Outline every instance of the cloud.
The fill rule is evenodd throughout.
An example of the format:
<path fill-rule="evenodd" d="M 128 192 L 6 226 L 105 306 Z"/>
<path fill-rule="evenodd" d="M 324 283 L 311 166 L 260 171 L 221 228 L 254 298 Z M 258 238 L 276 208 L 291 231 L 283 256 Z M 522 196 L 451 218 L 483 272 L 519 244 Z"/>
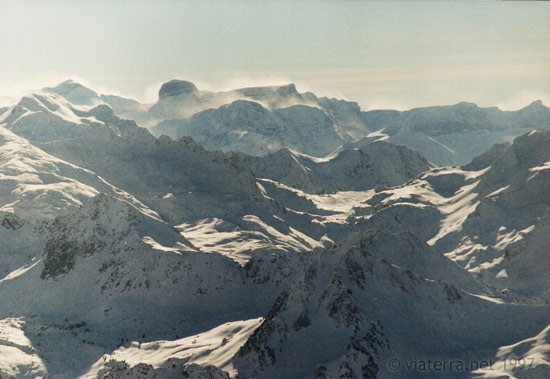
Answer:
<path fill-rule="evenodd" d="M 146 86 L 146 87 L 143 93 L 144 95 L 143 101 L 147 103 L 157 102 L 158 98 L 158 93 L 160 88 L 162 84 L 172 79 L 168 80 L 160 81 L 156 81 Z"/>

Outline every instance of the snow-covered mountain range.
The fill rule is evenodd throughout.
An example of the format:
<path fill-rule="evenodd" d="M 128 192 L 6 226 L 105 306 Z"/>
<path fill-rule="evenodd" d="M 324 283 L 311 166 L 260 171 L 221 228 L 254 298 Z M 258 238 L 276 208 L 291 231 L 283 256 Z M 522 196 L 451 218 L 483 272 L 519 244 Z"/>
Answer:
<path fill-rule="evenodd" d="M 102 95 L 69 80 L 55 87 L 44 89 L 47 93 L 56 94 L 76 105 L 91 105 L 106 104 L 120 117 L 134 120 L 141 126 L 148 128 L 155 136 L 166 135 L 174 139 L 189 136 L 209 150 L 238 151 L 261 156 L 286 148 L 318 158 L 323 158 L 343 148 L 361 147 L 375 140 L 381 140 L 408 147 L 420 153 L 435 165 L 460 165 L 485 152 L 496 143 L 510 142 L 514 138 L 532 129 L 550 129 L 550 109 L 538 99 L 519 111 L 502 111 L 495 107 L 481 108 L 474 104 L 464 102 L 454 105 L 419 108 L 406 111 L 380 110 L 364 111 L 354 102 L 318 96 L 310 92 L 300 93 L 294 84 L 263 87 L 253 87 L 221 92 L 203 91 L 189 81 L 173 80 L 161 85 L 157 102 L 145 104 L 118 96 Z"/>
<path fill-rule="evenodd" d="M 191 377 L 196 378 L 358 378 L 543 377 L 549 370 L 550 353 L 546 346 L 550 309 L 548 271 L 550 202 L 550 109 L 538 102 L 513 113 L 468 104 L 397 111 L 362 111 L 356 103 L 297 92 L 295 85 L 249 88 L 223 92 L 202 91 L 190 82 L 174 80 L 161 85 L 158 102 L 151 104 L 99 93 L 71 81 L 28 94 L 0 108 L 0 377 L 113 378 Z M 409 363 L 428 360 L 469 362 L 485 360 L 495 363 L 488 370 L 411 370 Z M 535 362 L 530 368 L 509 365 L 519 358 Z"/>

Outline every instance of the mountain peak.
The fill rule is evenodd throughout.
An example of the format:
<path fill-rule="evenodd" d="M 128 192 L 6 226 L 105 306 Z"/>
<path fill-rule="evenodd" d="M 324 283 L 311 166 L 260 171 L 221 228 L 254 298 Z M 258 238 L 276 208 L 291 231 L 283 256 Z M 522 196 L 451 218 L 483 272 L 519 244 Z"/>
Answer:
<path fill-rule="evenodd" d="M 58 86 L 70 85 L 80 85 L 80 84 L 76 82 L 71 79 L 68 79 L 64 81 L 57 86 L 60 87 Z"/>
<path fill-rule="evenodd" d="M 69 79 L 53 87 L 48 87 L 44 88 L 45 92 L 53 93 L 59 95 L 63 97 L 72 103 L 76 105 L 92 105 L 96 103 L 99 97 L 97 93 L 81 84 Z"/>
<path fill-rule="evenodd" d="M 548 116 L 550 109 L 542 103 L 540 99 L 532 102 L 528 105 L 518 110 L 518 114 L 527 115 L 528 119 L 528 124 L 531 124 L 529 128 L 532 129 L 536 128 L 540 128 L 540 124 L 546 123 L 546 119 Z"/>
<path fill-rule="evenodd" d="M 456 104 L 457 107 L 462 108 L 476 108 L 478 107 L 477 104 L 470 102 L 464 102 L 464 101 Z"/>
<path fill-rule="evenodd" d="M 76 82 L 71 79 L 69 79 L 59 83 L 57 86 L 53 87 L 49 87 L 45 89 L 49 92 L 59 93 L 57 94 L 65 93 L 70 91 L 79 90 L 84 90 L 92 92 L 96 94 L 95 92 L 81 84 Z"/>
<path fill-rule="evenodd" d="M 174 79 L 163 84 L 159 91 L 159 99 L 163 99 L 169 97 L 183 95 L 187 95 L 192 94 L 198 92 L 198 88 L 191 82 L 182 80 Z"/>
<path fill-rule="evenodd" d="M 547 107 L 543 104 L 542 100 L 539 99 L 532 102 L 527 106 L 522 109 L 534 109 L 545 108 Z"/>
<path fill-rule="evenodd" d="M 296 87 L 294 83 L 290 83 L 284 85 L 276 86 L 280 92 L 294 94 L 292 93 L 297 93 L 297 91 Z"/>

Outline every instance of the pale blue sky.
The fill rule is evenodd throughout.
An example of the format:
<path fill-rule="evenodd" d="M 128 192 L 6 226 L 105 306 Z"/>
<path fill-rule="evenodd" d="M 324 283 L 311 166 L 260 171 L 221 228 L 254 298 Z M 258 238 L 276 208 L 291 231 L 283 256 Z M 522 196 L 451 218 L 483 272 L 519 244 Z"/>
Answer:
<path fill-rule="evenodd" d="M 404 109 L 416 106 L 450 104 L 462 101 L 472 101 L 484 106 L 498 105 L 504 108 L 516 108 L 538 98 L 550 105 L 550 4 L 534 2 L 435 2 L 297 1 L 89 1 L 85 0 L 13 1 L 0 0 L 2 19 L 0 23 L 0 95 L 11 95 L 21 90 L 55 84 L 67 77 L 78 79 L 102 91 L 115 91 L 143 100 L 152 100 L 161 83 L 175 77 L 194 81 L 202 89 L 224 89 L 246 85 L 259 85 L 295 82 L 299 89 L 358 101 L 365 109 L 384 107 Z"/>

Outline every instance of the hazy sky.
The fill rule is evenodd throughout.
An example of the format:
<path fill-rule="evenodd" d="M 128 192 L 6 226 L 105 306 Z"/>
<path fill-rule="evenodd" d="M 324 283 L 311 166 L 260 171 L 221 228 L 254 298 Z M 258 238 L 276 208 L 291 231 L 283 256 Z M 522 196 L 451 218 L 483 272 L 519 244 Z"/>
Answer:
<path fill-rule="evenodd" d="M 299 89 L 358 101 L 363 108 L 408 108 L 416 106 L 451 104 L 461 101 L 472 101 L 484 106 L 498 105 L 505 109 L 517 108 L 539 98 L 550 106 L 550 4 L 535 2 L 437 2 L 297 1 L 117 1 L 87 0 L 10 1 L 0 0 L 0 95 L 12 95 L 21 90 L 53 85 L 68 77 L 80 80 L 101 91 L 117 92 L 142 100 L 153 100 L 161 83 L 173 78 L 191 80 L 203 89 L 225 89 L 248 85 L 278 84 L 293 81 Z"/>

